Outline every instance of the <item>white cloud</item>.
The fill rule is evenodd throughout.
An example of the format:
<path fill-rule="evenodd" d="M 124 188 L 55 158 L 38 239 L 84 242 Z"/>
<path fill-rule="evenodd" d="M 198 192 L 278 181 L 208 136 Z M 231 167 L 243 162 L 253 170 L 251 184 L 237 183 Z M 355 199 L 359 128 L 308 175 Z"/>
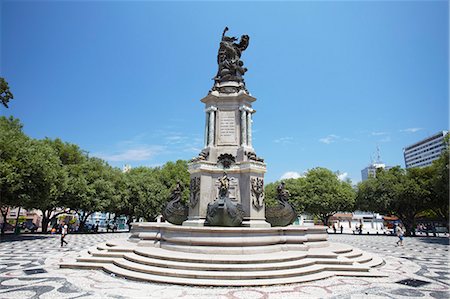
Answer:
<path fill-rule="evenodd" d="M 187 136 L 177 135 L 172 135 L 164 137 L 166 141 L 166 143 L 171 144 L 178 144 L 185 143 L 188 138 Z"/>
<path fill-rule="evenodd" d="M 293 143 L 294 138 L 292 137 L 283 137 L 273 140 L 273 142 L 278 143 L 285 144 L 289 144 Z"/>
<path fill-rule="evenodd" d="M 339 137 L 339 136 L 331 134 L 332 135 L 329 135 L 323 138 L 320 138 L 319 141 L 320 142 L 327 144 L 329 144 L 335 142 Z"/>
<path fill-rule="evenodd" d="M 423 128 L 406 128 L 408 129 L 404 129 L 400 130 L 400 132 L 413 133 L 417 132 L 418 131 L 423 130 Z"/>
<path fill-rule="evenodd" d="M 374 136 L 379 136 L 386 135 L 389 133 L 385 132 L 372 132 L 371 135 Z"/>
<path fill-rule="evenodd" d="M 348 178 L 348 174 L 347 172 L 343 172 L 343 173 L 338 172 L 337 175 L 339 180 L 344 181 Z"/>
<path fill-rule="evenodd" d="M 123 151 L 112 154 L 101 153 L 97 153 L 91 154 L 108 161 L 117 162 L 141 161 L 149 160 L 162 151 L 165 148 L 161 146 L 148 146 L 146 147 L 141 147 L 130 149 L 123 150 Z"/>
<path fill-rule="evenodd" d="M 390 136 L 386 136 L 386 137 L 379 140 L 379 142 L 390 142 L 391 141 L 391 137 Z"/>
<path fill-rule="evenodd" d="M 304 175 L 294 171 L 287 171 L 289 172 L 285 172 L 281 177 L 280 180 L 289 179 L 296 179 L 302 177 L 304 177 Z"/>

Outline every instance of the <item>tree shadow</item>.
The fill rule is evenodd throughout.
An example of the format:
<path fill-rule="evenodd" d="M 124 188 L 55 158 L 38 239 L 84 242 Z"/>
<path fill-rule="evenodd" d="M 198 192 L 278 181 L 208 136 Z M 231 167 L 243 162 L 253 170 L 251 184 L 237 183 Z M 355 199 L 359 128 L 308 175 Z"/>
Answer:
<path fill-rule="evenodd" d="M 449 239 L 450 238 L 438 237 L 418 237 L 417 239 L 424 243 L 433 244 L 448 245 L 450 244 Z"/>
<path fill-rule="evenodd" d="M 34 235 L 22 234 L 17 235 L 13 234 L 5 234 L 5 235 L 0 237 L 0 241 L 1 243 L 6 242 L 22 241 L 29 240 L 33 240 L 46 239 L 50 237 L 51 237 L 51 235 L 41 234 L 43 235 L 38 235 L 32 234 Z"/>

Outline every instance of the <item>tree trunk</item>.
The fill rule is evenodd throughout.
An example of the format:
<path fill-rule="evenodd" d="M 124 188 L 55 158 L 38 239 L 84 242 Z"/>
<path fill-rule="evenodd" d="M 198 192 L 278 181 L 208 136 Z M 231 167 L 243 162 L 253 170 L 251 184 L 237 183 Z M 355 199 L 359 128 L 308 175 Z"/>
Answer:
<path fill-rule="evenodd" d="M 21 207 L 19 207 L 18 210 L 16 220 L 15 226 L 15 230 L 14 230 L 16 234 L 17 232 L 17 235 L 20 231 L 19 227 L 18 229 L 18 224 L 19 220 Z"/>
<path fill-rule="evenodd" d="M 3 221 L 1 229 L 1 235 L 3 236 L 5 232 L 7 220 L 7 216 L 9 209 L 9 207 L 7 207 L 6 210 L 2 209 L 1 208 L 1 212 L 3 219 Z"/>
<path fill-rule="evenodd" d="M 42 219 L 42 233 L 47 233 L 48 231 L 48 226 L 50 222 L 51 218 L 50 220 L 51 212 L 52 214 L 53 210 L 43 210 L 42 213 L 43 214 Z"/>
<path fill-rule="evenodd" d="M 94 212 L 84 213 L 83 211 L 83 216 L 80 215 L 80 221 L 79 230 L 82 231 L 83 231 L 83 230 L 85 226 L 85 222 L 86 224 L 87 218 Z"/>
<path fill-rule="evenodd" d="M 131 225 L 130 225 L 133 220 L 133 215 L 130 215 L 127 220 L 128 231 L 130 232 L 131 230 Z"/>

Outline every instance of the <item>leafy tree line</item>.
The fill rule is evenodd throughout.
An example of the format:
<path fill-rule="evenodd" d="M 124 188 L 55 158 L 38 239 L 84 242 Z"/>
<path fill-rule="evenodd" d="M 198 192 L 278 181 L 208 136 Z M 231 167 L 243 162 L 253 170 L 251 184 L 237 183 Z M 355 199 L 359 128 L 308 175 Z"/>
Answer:
<path fill-rule="evenodd" d="M 76 145 L 57 139 L 50 139 L 36 140 L 25 135 L 22 130 L 22 125 L 18 119 L 11 117 L 0 117 L 0 197 L 1 213 L 4 221 L 0 232 L 4 233 L 8 209 L 15 207 L 22 207 L 26 209 L 36 209 L 42 211 L 42 231 L 47 232 L 49 223 L 56 221 L 58 215 L 69 212 L 74 212 L 79 215 L 80 229 L 83 229 L 88 218 L 93 212 L 109 212 L 118 215 L 126 215 L 131 223 L 133 218 L 143 217 L 147 220 L 153 220 L 159 215 L 171 189 L 179 178 L 187 186 L 189 182 L 189 175 L 187 171 L 187 165 L 186 161 L 168 162 L 164 166 L 155 168 L 141 167 L 133 169 L 126 173 L 122 173 L 120 169 L 112 167 L 99 158 L 91 157 Z"/>
<path fill-rule="evenodd" d="M 356 195 L 354 190 L 349 181 L 342 181 L 338 178 L 338 174 L 324 168 L 318 168 L 310 169 L 303 177 L 295 179 L 289 179 L 285 180 L 285 186 L 291 195 L 289 201 L 295 209 L 298 214 L 306 212 L 316 216 L 326 225 L 328 225 L 328 220 L 334 214 L 340 211 L 349 211 L 353 210 Z M 276 186 L 280 183 L 278 182 L 267 184 L 265 189 L 267 204 L 271 205 L 275 204 L 276 192 Z"/>
<path fill-rule="evenodd" d="M 407 235 L 415 234 L 416 221 L 419 216 L 444 220 L 448 225 L 449 217 L 449 152 L 447 147 L 438 160 L 435 160 L 431 166 L 420 168 L 401 169 L 399 166 L 386 171 L 381 169 L 377 173 L 375 178 L 371 178 L 358 184 L 355 207 L 364 210 L 376 211 L 385 214 L 391 214 L 397 216 L 405 226 Z M 448 135 L 446 142 L 448 146 Z"/>
<path fill-rule="evenodd" d="M 6 225 L 7 210 L 13 207 L 22 207 L 26 209 L 36 209 L 42 212 L 42 231 L 46 232 L 50 223 L 55 221 L 59 215 L 70 211 L 78 214 L 80 222 L 80 229 L 83 229 L 88 218 L 93 212 L 106 212 L 128 216 L 128 222 L 141 217 L 149 221 L 154 220 L 159 214 L 177 180 L 181 180 L 186 188 L 189 184 L 189 175 L 186 161 L 167 162 L 163 167 L 140 167 L 132 169 L 126 173 L 98 158 L 90 156 L 76 145 L 57 139 L 48 139 L 38 140 L 30 138 L 23 133 L 20 121 L 12 117 L 0 117 L 0 197 L 1 215 Z M 395 215 L 401 219 L 407 230 L 407 234 L 413 233 L 417 217 L 427 215 L 449 221 L 449 159 L 447 151 L 429 167 L 404 170 L 397 166 L 387 171 L 380 170 L 376 177 L 360 183 L 354 189 L 348 181 L 341 181 L 336 173 L 324 168 L 315 168 L 308 171 L 304 177 L 285 180 L 286 188 L 291 194 L 290 201 L 298 213 L 307 212 L 315 215 L 327 224 L 330 216 L 340 211 L 352 211 L 357 209 Z M 267 205 L 273 205 L 276 201 L 276 188 L 278 181 L 265 186 Z M 184 200 L 188 198 L 189 188 L 184 189 Z M 4 234 L 5 225 L 1 229 Z"/>

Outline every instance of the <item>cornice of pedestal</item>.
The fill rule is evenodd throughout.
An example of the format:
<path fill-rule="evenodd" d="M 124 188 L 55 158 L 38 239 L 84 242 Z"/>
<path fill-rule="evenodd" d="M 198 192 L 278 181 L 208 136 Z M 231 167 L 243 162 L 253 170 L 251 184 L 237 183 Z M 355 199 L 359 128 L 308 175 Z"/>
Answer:
<path fill-rule="evenodd" d="M 257 100 L 247 92 L 243 83 L 234 82 L 230 82 L 216 83 L 214 86 L 213 90 L 210 91 L 207 96 L 202 99 L 201 98 L 201 102 L 206 103 L 214 102 L 220 100 L 228 100 L 226 101 L 234 100 L 238 101 L 243 100 L 250 102 L 251 103 Z M 235 92 L 220 92 L 219 90 L 227 88 L 234 89 L 237 91 Z"/>
<path fill-rule="evenodd" d="M 228 174 L 239 173 L 244 173 L 249 172 L 262 174 L 266 173 L 266 164 L 262 162 L 252 161 L 247 161 L 239 162 L 233 165 L 226 169 L 217 166 L 217 163 L 206 161 L 198 161 L 196 162 L 192 162 L 188 164 L 188 169 L 191 174 L 202 172 L 217 174 L 222 174 L 225 170 Z"/>

